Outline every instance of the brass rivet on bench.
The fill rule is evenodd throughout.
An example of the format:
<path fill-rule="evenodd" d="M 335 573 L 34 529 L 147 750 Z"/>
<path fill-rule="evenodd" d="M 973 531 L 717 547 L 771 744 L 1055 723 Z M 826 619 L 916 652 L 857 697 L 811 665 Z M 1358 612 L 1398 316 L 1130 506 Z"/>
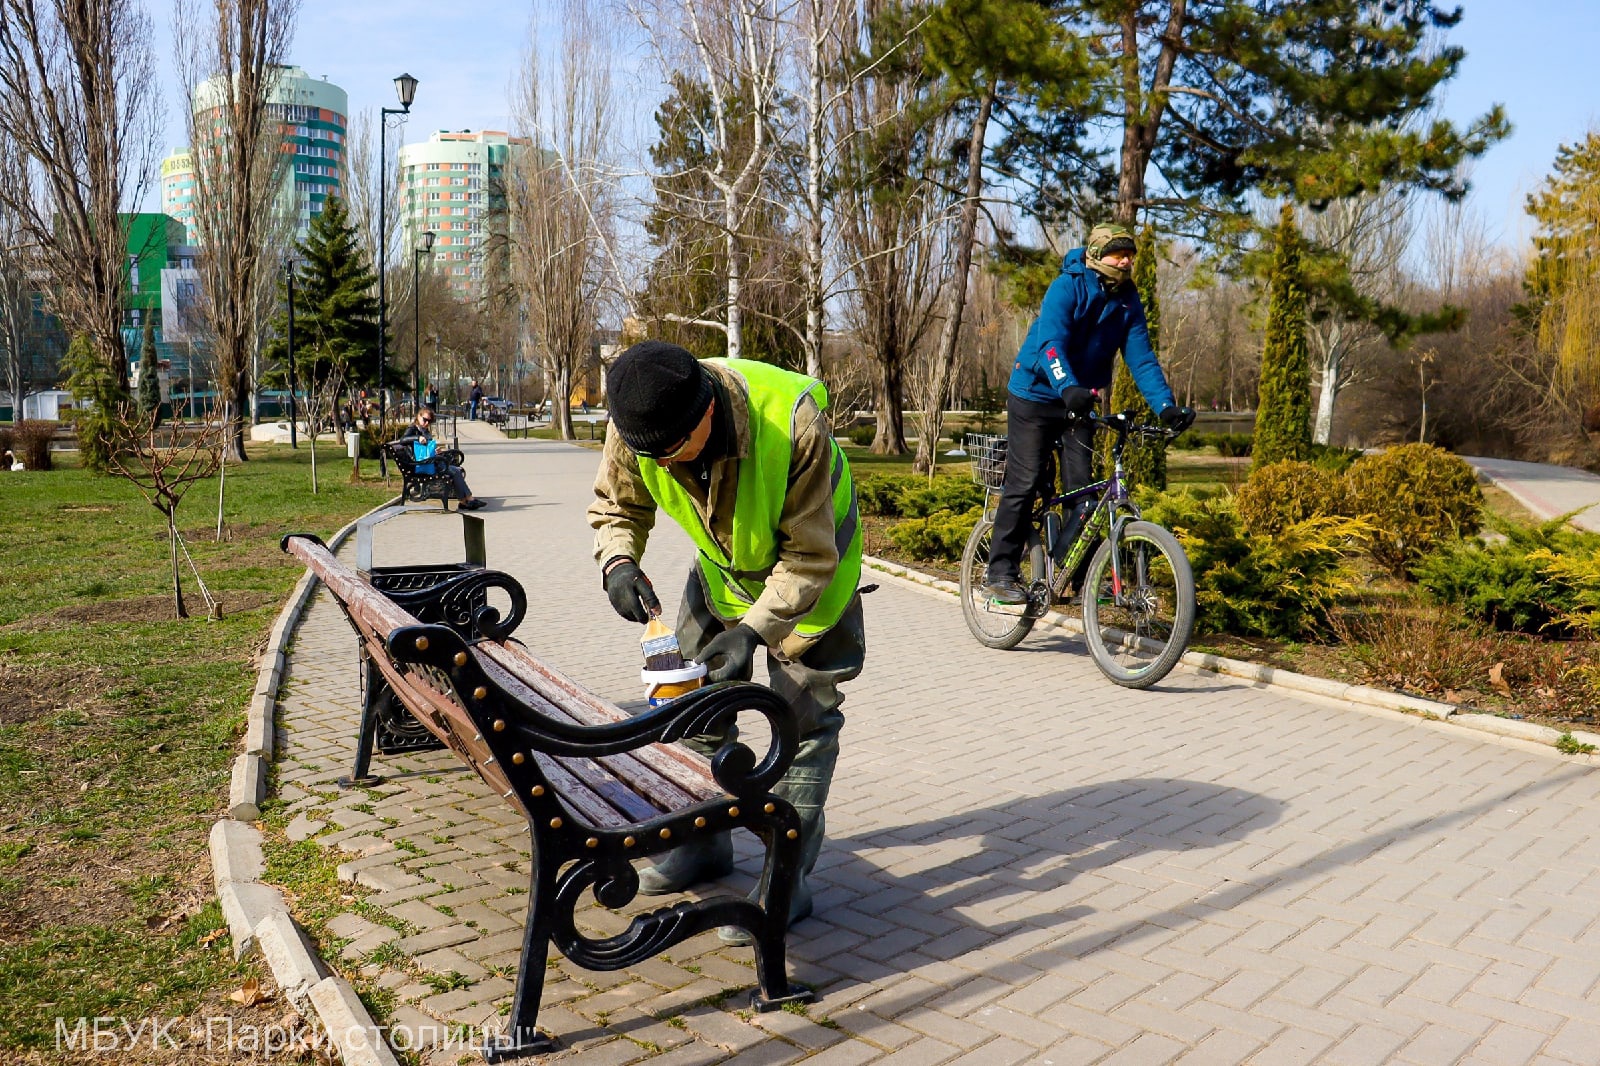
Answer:
<path fill-rule="evenodd" d="M 775 813 L 775 804 L 768 802 L 770 803 L 765 804 L 764 809 L 765 813 Z"/>
<path fill-rule="evenodd" d="M 545 788 L 541 785 L 536 785 L 532 787 L 531 792 L 532 796 L 536 797 L 542 797 L 545 792 Z"/>
<path fill-rule="evenodd" d="M 797 839 L 799 834 L 797 830 L 791 829 L 786 832 L 786 837 L 791 840 Z"/>
<path fill-rule="evenodd" d="M 698 828 L 704 828 L 707 823 L 705 817 L 697 817 L 694 822 L 694 825 Z"/>
<path fill-rule="evenodd" d="M 635 838 L 631 835 L 625 837 L 623 841 L 624 846 L 630 848 L 634 846 L 636 842 Z"/>
<path fill-rule="evenodd" d="M 586 839 L 585 846 L 589 848 L 596 848 L 599 846 L 599 842 L 598 838 L 591 837 Z"/>
<path fill-rule="evenodd" d="M 478 700 L 482 700 L 486 698 L 487 694 L 487 690 L 485 686 L 477 686 L 473 691 L 474 698 Z"/>
<path fill-rule="evenodd" d="M 659 832 L 660 839 L 670 839 L 672 834 L 670 828 L 662 828 Z"/>
<path fill-rule="evenodd" d="M 558 829 L 562 827 L 564 821 L 559 817 L 555 817 L 550 820 L 549 825 L 551 829 Z"/>
<path fill-rule="evenodd" d="M 513 754 L 512 759 L 513 763 L 517 765 L 522 765 L 525 761 L 525 757 L 522 753 L 518 752 Z"/>
<path fill-rule="evenodd" d="M 467 654 L 464 651 L 456 653 L 453 660 L 456 666 L 465 666 L 468 660 Z"/>
<path fill-rule="evenodd" d="M 418 636 L 415 641 L 415 648 L 419 651 L 426 651 L 429 647 L 429 639 L 425 636 Z"/>
<path fill-rule="evenodd" d="M 733 806 L 728 809 L 728 817 L 737 818 L 740 812 L 738 806 Z"/>
<path fill-rule="evenodd" d="M 504 731 L 506 727 L 504 720 L 495 720 L 493 724 L 493 729 L 496 731 Z"/>

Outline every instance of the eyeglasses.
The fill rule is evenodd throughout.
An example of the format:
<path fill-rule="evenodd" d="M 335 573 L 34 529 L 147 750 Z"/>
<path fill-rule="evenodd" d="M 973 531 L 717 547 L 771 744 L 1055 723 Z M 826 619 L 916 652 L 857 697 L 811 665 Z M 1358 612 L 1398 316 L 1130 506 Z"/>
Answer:
<path fill-rule="evenodd" d="M 675 461 L 685 451 L 690 447 L 693 439 L 693 432 L 671 449 L 663 452 L 653 451 L 639 451 L 636 453 L 659 463 Z"/>
<path fill-rule="evenodd" d="M 418 421 L 422 425 L 431 425 L 435 421 L 431 418 L 423 418 Z"/>

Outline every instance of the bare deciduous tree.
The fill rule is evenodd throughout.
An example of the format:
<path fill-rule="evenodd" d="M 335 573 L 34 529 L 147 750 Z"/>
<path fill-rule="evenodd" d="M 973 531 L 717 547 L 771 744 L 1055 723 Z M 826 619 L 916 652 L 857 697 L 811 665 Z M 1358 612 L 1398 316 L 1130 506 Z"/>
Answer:
<path fill-rule="evenodd" d="M 177 442 L 176 429 L 169 431 L 167 443 L 161 442 L 159 411 L 141 415 L 125 410 L 113 422 L 112 470 L 132 483 L 166 519 L 169 537 L 169 556 L 173 585 L 175 618 L 188 618 L 182 590 L 180 553 L 187 554 L 176 521 L 176 511 L 189 488 L 216 473 L 222 461 L 224 425 L 202 421 L 198 431 L 181 445 Z M 202 582 L 201 587 L 214 617 L 221 613 Z"/>
<path fill-rule="evenodd" d="M 552 398 L 552 422 L 564 439 L 573 439 L 573 428 L 568 405 L 576 374 L 592 351 L 598 315 L 605 298 L 609 241 L 615 211 L 610 166 L 612 111 L 608 35 L 588 0 L 563 0 L 560 61 L 552 71 L 540 60 L 536 40 L 530 43 L 516 107 L 517 120 L 533 141 L 508 167 L 508 276 L 521 303 L 525 350 L 535 351 L 545 370 L 546 393 Z"/>
<path fill-rule="evenodd" d="M 906 449 L 903 413 L 906 378 L 915 354 L 926 349 L 936 322 L 951 205 L 942 170 L 950 153 L 953 133 L 950 113 L 930 106 L 933 87 L 916 50 L 902 47 L 902 37 L 881 51 L 894 56 L 854 82 L 835 118 L 844 130 L 855 132 L 841 161 L 837 210 L 841 249 L 849 264 L 852 283 L 845 301 L 845 317 L 877 371 L 873 394 L 878 426 L 871 450 L 880 454 L 902 454 Z M 867 10 L 869 24 L 884 14 L 886 5 L 874 3 Z"/>
<path fill-rule="evenodd" d="M 1358 296 L 1373 302 L 1395 301 L 1402 283 L 1400 265 L 1412 232 L 1411 203 L 1393 188 L 1334 201 L 1323 210 L 1301 212 L 1303 231 L 1313 243 L 1340 256 L 1347 266 L 1350 284 Z M 1383 343 L 1382 331 L 1373 321 L 1341 314 L 1339 308 L 1314 301 L 1308 326 L 1313 382 L 1319 389 L 1313 424 L 1313 442 L 1330 444 L 1338 395 L 1350 385 L 1365 379 L 1371 373 L 1369 354 Z"/>
<path fill-rule="evenodd" d="M 84 335 L 122 393 L 128 391 L 129 371 L 122 333 L 126 279 L 126 227 L 120 212 L 141 200 L 152 175 L 160 135 L 159 106 L 153 63 L 151 23 L 136 0 L 0 0 L 0 139 L 12 161 L 0 183 L 0 198 L 16 230 L 3 236 L 4 244 L 27 244 L 43 277 L 50 306 L 72 333 Z"/>
<path fill-rule="evenodd" d="M 378 160 L 378 147 L 374 133 L 375 126 L 374 109 L 367 108 L 353 116 L 346 137 L 346 180 L 343 187 L 351 221 L 355 228 L 367 262 L 375 264 L 380 261 L 378 250 L 381 243 L 393 253 L 402 213 L 397 207 L 385 213 L 383 234 L 378 234 L 378 194 L 381 166 L 387 204 L 399 205 L 400 179 L 397 154 L 385 160 Z M 403 260 L 399 266 L 410 269 Z M 390 256 L 389 262 L 398 257 Z"/>
<path fill-rule="evenodd" d="M 664 72 L 694 69 L 694 78 L 709 92 L 709 113 L 706 122 L 695 112 L 688 112 L 707 157 L 701 173 L 715 196 L 713 204 L 685 204 L 675 208 L 694 218 L 707 217 L 721 228 L 724 245 L 725 301 L 720 318 L 667 315 L 670 320 L 714 328 L 726 334 L 729 358 L 743 355 L 745 302 L 743 290 L 750 257 L 748 229 L 770 197 L 762 185 L 771 171 L 775 115 L 783 91 L 782 76 L 794 0 L 628 0 L 632 12 L 650 38 Z"/>
<path fill-rule="evenodd" d="M 217 363 L 230 449 L 244 461 L 244 417 L 251 386 L 251 366 L 272 289 L 278 254 L 292 233 L 298 192 L 281 211 L 279 199 L 288 158 L 280 149 L 279 119 L 269 109 L 294 30 L 300 0 L 177 0 L 175 19 L 179 69 L 189 97 L 189 137 L 195 172 L 195 225 L 200 251 L 198 262 L 203 305 Z"/>

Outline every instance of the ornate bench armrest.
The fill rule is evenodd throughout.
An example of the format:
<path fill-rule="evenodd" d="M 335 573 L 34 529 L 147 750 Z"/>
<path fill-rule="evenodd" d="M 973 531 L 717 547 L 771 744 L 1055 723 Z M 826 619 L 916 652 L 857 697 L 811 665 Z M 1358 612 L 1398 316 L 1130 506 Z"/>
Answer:
<path fill-rule="evenodd" d="M 719 785 L 738 798 L 756 797 L 770 791 L 796 757 L 799 740 L 797 726 L 789 704 L 768 687 L 748 682 L 726 682 L 699 689 L 641 715 L 604 725 L 577 725 L 553 719 L 528 704 L 520 692 L 510 691 L 482 666 L 455 631 L 440 625 L 401 626 L 388 636 L 387 647 L 395 661 L 429 667 L 447 677 L 461 703 L 485 737 L 494 737 L 493 742 L 567 757 L 592 758 L 726 730 L 742 710 L 758 713 L 766 719 L 771 742 L 759 762 L 751 749 L 736 739 L 725 744 L 711 757 L 712 772 Z"/>

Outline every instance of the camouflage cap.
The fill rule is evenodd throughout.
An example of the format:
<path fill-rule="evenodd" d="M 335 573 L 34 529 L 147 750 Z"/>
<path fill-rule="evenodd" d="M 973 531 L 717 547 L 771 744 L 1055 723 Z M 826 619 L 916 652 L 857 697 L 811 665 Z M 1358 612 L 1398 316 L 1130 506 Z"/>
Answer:
<path fill-rule="evenodd" d="M 1085 261 L 1090 268 L 1117 285 L 1126 281 L 1132 272 L 1128 269 L 1115 267 L 1104 262 L 1103 258 L 1108 252 L 1119 251 L 1133 252 L 1136 247 L 1134 234 L 1131 228 L 1121 223 L 1101 223 L 1093 226 L 1085 247 Z"/>

